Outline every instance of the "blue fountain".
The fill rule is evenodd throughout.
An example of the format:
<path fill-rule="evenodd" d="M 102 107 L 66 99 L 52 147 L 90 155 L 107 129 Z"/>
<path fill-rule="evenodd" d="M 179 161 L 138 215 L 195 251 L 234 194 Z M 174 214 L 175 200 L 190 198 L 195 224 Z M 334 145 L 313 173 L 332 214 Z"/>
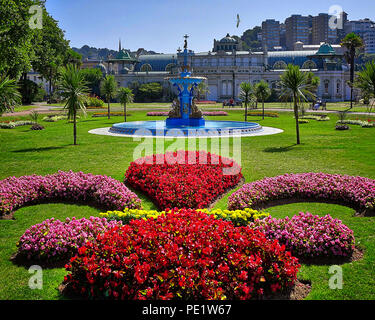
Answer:
<path fill-rule="evenodd" d="M 183 56 L 184 62 L 179 76 L 166 78 L 169 81 L 176 87 L 179 93 L 177 98 L 173 101 L 172 108 L 168 115 L 167 121 L 144 121 L 130 122 L 114 124 L 109 131 L 113 133 L 135 136 L 200 136 L 198 137 L 207 136 L 208 137 L 221 136 L 225 134 L 231 135 L 235 134 L 240 135 L 247 135 L 264 130 L 259 124 L 250 122 L 226 121 L 207 121 L 203 118 L 203 114 L 196 105 L 194 99 L 194 91 L 201 82 L 207 79 L 203 77 L 193 77 L 190 71 L 190 67 L 188 63 L 189 52 L 187 48 L 187 40 L 188 36 L 186 34 L 185 39 Z"/>

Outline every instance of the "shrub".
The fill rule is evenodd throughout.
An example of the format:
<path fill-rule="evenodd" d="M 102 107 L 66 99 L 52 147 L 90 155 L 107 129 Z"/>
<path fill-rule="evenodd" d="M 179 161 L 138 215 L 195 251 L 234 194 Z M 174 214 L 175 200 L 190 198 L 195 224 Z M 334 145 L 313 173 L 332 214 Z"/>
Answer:
<path fill-rule="evenodd" d="M 228 201 L 230 210 L 242 209 L 250 207 L 255 209 L 266 205 L 270 201 L 290 199 L 309 199 L 313 200 L 334 202 L 353 207 L 357 209 L 366 210 L 374 210 L 375 200 L 375 180 L 367 178 L 342 175 L 336 175 L 321 173 L 305 173 L 301 174 L 288 174 L 271 178 L 267 178 L 244 185 L 241 189 L 231 195 Z"/>
<path fill-rule="evenodd" d="M 101 108 L 105 105 L 104 101 L 97 97 L 93 96 L 89 96 L 86 101 L 85 103 L 85 107 L 88 108 Z"/>
<path fill-rule="evenodd" d="M 139 159 L 131 163 L 125 175 L 125 180 L 130 186 L 143 192 L 149 196 L 157 205 L 160 209 L 173 208 L 205 208 L 228 189 L 232 188 L 238 184 L 242 178 L 241 168 L 232 160 L 208 153 L 200 151 L 179 151 L 172 153 L 168 153 L 164 155 L 155 155 Z"/>
<path fill-rule="evenodd" d="M 289 290 L 294 284 L 299 266 L 298 261 L 277 242 L 266 239 L 264 234 L 246 227 L 235 228 L 232 223 L 216 219 L 212 216 L 189 209 L 185 209 L 177 212 L 172 211 L 156 219 L 140 220 L 132 220 L 128 225 L 113 228 L 104 234 L 99 234 L 94 242 L 87 242 L 70 261 L 66 268 L 69 273 L 64 279 L 65 291 L 88 298 L 158 300 L 181 299 L 185 300 L 244 299 L 255 299 Z"/>
<path fill-rule="evenodd" d="M 68 262 L 68 260 L 78 252 L 78 248 L 84 245 L 88 241 L 94 241 L 99 233 L 103 233 L 109 228 L 119 225 L 119 223 L 113 222 L 108 222 L 103 218 L 92 217 L 85 219 L 68 218 L 63 222 L 53 218 L 31 227 L 22 235 L 17 245 L 18 249 L 17 258 L 28 260 L 35 262 L 44 262 L 53 263 L 63 261 Z"/>
<path fill-rule="evenodd" d="M 265 234 L 268 239 L 277 240 L 282 244 L 286 246 L 287 250 L 291 251 L 293 255 L 304 258 L 329 257 L 349 257 L 353 252 L 355 242 L 353 232 L 345 225 L 340 220 L 334 219 L 329 215 L 323 217 L 315 216 L 309 213 L 301 213 L 291 218 L 287 217 L 283 219 L 276 219 L 269 216 L 263 220 L 259 220 L 251 224 L 251 227 Z"/>
<path fill-rule="evenodd" d="M 121 210 L 126 207 L 133 208 L 140 208 L 140 199 L 133 193 L 122 183 L 116 180 L 106 176 L 87 174 L 80 172 L 64 172 L 60 171 L 55 174 L 44 176 L 30 175 L 32 176 L 12 177 L 0 181 L 0 214 L 10 214 L 16 209 L 27 204 L 31 204 L 56 200 L 65 201 L 83 202 L 114 210 Z"/>
<path fill-rule="evenodd" d="M 262 212 L 246 208 L 248 209 L 243 210 L 239 210 L 233 211 L 217 209 L 211 210 L 203 209 L 199 209 L 196 211 L 205 213 L 214 216 L 215 219 L 224 219 L 222 220 L 232 221 L 234 225 L 239 226 L 245 226 L 252 222 L 256 220 L 265 218 L 270 214 Z M 160 212 L 153 210 L 146 210 L 130 209 L 126 208 L 125 210 L 121 211 L 109 211 L 104 213 L 100 213 L 100 216 L 105 218 L 110 221 L 120 221 L 125 224 L 128 224 L 131 220 L 136 219 L 147 219 L 151 218 L 155 219 L 162 215 L 165 215 L 165 211 Z"/>

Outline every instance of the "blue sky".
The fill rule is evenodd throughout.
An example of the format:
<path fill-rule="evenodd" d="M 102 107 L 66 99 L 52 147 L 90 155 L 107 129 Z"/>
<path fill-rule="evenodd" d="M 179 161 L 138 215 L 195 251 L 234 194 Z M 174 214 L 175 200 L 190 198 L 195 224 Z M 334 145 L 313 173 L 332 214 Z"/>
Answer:
<path fill-rule="evenodd" d="M 118 49 L 118 39 L 121 38 L 124 47 L 133 50 L 141 48 L 167 53 L 175 52 L 178 47 L 183 45 L 183 34 L 190 34 L 189 47 L 197 52 L 212 50 L 214 38 L 220 39 L 228 33 L 240 35 L 246 30 L 260 24 L 265 19 L 274 18 L 283 22 L 290 14 L 316 15 L 322 12 L 328 13 L 329 7 L 333 5 L 340 5 L 349 15 L 349 19 L 371 18 L 375 21 L 375 0 L 369 0 L 298 0 L 184 0 L 47 0 L 46 7 L 50 14 L 58 21 L 61 28 L 66 31 L 66 38 L 71 41 L 71 46 L 80 47 L 85 44 L 96 47 Z M 236 14 L 240 14 L 241 24 L 237 30 L 236 26 Z"/>

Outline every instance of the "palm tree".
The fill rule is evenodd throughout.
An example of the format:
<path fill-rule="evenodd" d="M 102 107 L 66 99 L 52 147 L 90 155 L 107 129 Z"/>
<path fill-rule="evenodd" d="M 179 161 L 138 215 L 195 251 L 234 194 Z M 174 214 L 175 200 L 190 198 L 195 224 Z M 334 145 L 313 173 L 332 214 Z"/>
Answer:
<path fill-rule="evenodd" d="M 247 123 L 248 110 L 248 106 L 252 99 L 252 97 L 254 90 L 252 84 L 248 82 L 242 82 L 240 86 L 240 97 L 242 101 L 245 105 L 245 120 Z"/>
<path fill-rule="evenodd" d="M 105 96 L 106 99 L 108 104 L 108 119 L 110 119 L 110 101 L 115 97 L 117 90 L 117 83 L 113 75 L 107 75 L 102 81 L 100 89 L 102 95 Z"/>
<path fill-rule="evenodd" d="M 118 94 L 117 97 L 124 108 L 124 116 L 125 122 L 127 121 L 126 116 L 126 107 L 127 103 L 129 103 L 133 102 L 134 94 L 133 94 L 131 89 L 129 88 L 122 87 L 118 90 Z"/>
<path fill-rule="evenodd" d="M 355 64 L 356 50 L 364 46 L 364 43 L 361 37 L 354 33 L 350 33 L 345 36 L 340 45 L 344 47 L 348 50 L 347 51 L 345 55 L 347 60 L 350 65 L 350 83 L 349 83 L 351 90 L 351 104 L 349 110 L 353 107 L 353 96 L 354 82 Z"/>
<path fill-rule="evenodd" d="M 372 62 L 367 63 L 364 69 L 357 74 L 358 76 L 355 85 L 357 88 L 361 89 L 362 93 L 375 98 L 375 61 L 370 61 Z"/>
<path fill-rule="evenodd" d="M 263 80 L 262 80 L 256 84 L 254 89 L 255 93 L 255 97 L 256 96 L 258 100 L 262 102 L 262 106 L 263 112 L 262 111 L 263 119 L 264 119 L 265 110 L 264 109 L 264 102 L 270 97 L 271 93 L 271 91 L 267 82 Z"/>
<path fill-rule="evenodd" d="M 77 111 L 83 111 L 85 114 L 85 103 L 89 90 L 87 83 L 84 79 L 83 73 L 75 65 L 69 64 L 64 69 L 63 67 L 61 74 L 59 87 L 61 91 L 61 94 L 64 100 L 65 104 L 64 108 L 68 110 L 68 118 L 69 120 L 73 119 L 73 123 L 74 129 L 73 133 L 74 135 L 74 144 L 75 146 L 77 141 L 76 136 L 77 136 L 76 123 Z"/>
<path fill-rule="evenodd" d="M 19 88 L 17 84 L 16 80 L 10 79 L 7 77 L 0 77 L 0 115 L 5 112 L 8 111 L 13 111 L 13 107 L 17 105 L 21 104 L 21 95 L 19 91 L 18 90 Z"/>
<path fill-rule="evenodd" d="M 298 104 L 302 101 L 306 101 L 310 97 L 315 98 L 314 94 L 311 91 L 311 85 L 308 80 L 308 74 L 304 72 L 301 72 L 299 66 L 289 64 L 285 72 L 280 76 L 281 80 L 280 83 L 282 92 L 281 93 L 281 98 L 291 98 L 294 104 L 294 111 L 296 126 L 297 144 L 300 144 L 299 122 L 298 115 Z"/>

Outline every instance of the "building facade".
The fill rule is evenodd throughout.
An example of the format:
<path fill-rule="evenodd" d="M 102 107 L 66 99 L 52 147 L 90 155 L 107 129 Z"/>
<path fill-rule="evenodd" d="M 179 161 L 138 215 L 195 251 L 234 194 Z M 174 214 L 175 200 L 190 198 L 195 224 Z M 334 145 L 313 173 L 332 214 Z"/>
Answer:
<path fill-rule="evenodd" d="M 189 64 L 194 75 L 206 77 L 208 90 L 205 99 L 216 101 L 223 101 L 231 98 L 239 100 L 241 82 L 256 83 L 263 79 L 268 82 L 271 88 L 277 89 L 280 77 L 289 63 L 297 65 L 304 71 L 311 71 L 320 78 L 321 82 L 317 93 L 318 97 L 327 101 L 341 101 L 350 99 L 350 88 L 346 85 L 349 78 L 349 69 L 342 55 L 334 49 L 340 46 L 332 46 L 326 43 L 319 45 L 303 47 L 296 51 L 275 51 L 255 52 L 239 50 L 219 50 L 229 42 L 225 41 L 215 41 L 213 50 L 206 52 L 189 52 Z M 137 58 L 138 62 L 132 71 L 114 73 L 120 86 L 130 86 L 135 82 L 141 83 L 158 82 L 162 83 L 164 87 L 170 87 L 170 83 L 165 79 L 172 74 L 177 74 L 183 58 L 180 51 L 175 54 L 142 55 Z"/>

